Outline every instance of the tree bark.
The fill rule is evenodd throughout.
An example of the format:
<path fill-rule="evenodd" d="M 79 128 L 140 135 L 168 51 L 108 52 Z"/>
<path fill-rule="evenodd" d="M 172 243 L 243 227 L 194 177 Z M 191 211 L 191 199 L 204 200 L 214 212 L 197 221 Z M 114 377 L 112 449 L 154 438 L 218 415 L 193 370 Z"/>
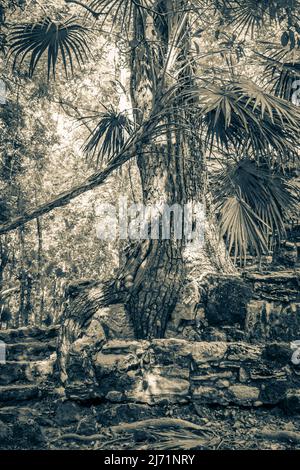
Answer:
<path fill-rule="evenodd" d="M 207 273 L 219 271 L 226 272 L 234 270 L 226 253 L 225 246 L 219 238 L 212 214 L 206 214 L 204 243 L 192 244 L 183 236 L 182 240 L 177 240 L 171 227 L 169 240 L 160 239 L 142 242 L 137 263 L 132 263 L 137 246 L 129 250 L 129 260 L 122 273 L 124 278 L 131 278 L 131 286 L 126 307 L 133 321 L 137 338 L 163 337 L 169 319 L 177 304 L 184 303 L 186 292 L 194 290 L 193 299 L 189 299 L 189 309 L 195 309 L 199 299 L 199 289 L 194 285 Z M 179 87 L 172 108 L 167 110 L 163 119 L 166 129 L 149 144 L 140 145 L 137 160 L 143 188 L 143 201 L 146 206 L 156 206 L 160 204 L 166 204 L 170 207 L 176 204 L 182 207 L 189 204 L 202 203 L 207 209 L 208 203 L 208 192 L 205 154 L 201 145 L 191 129 L 199 124 L 196 114 L 193 110 L 195 103 L 193 97 L 184 98 Z M 144 12 L 144 16 L 137 13 L 135 18 L 133 43 L 138 45 L 133 49 L 131 60 L 131 98 L 138 126 L 149 116 L 153 103 L 159 100 L 160 94 L 168 91 L 178 81 L 187 93 L 195 87 L 190 51 L 190 28 L 188 14 L 182 11 L 185 3 L 180 0 L 171 2 L 167 0 L 157 2 L 154 9 L 161 12 L 163 16 L 155 18 L 151 13 Z M 188 123 L 188 128 L 183 128 L 180 122 Z M 179 127 L 173 126 L 179 121 Z"/>

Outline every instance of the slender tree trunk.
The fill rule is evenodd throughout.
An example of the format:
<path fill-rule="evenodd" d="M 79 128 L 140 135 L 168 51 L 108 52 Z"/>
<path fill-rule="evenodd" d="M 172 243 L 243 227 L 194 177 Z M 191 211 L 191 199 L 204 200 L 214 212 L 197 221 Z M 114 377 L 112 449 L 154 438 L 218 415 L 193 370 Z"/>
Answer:
<path fill-rule="evenodd" d="M 3 287 L 3 278 L 5 269 L 8 263 L 9 258 L 8 255 L 8 249 L 7 244 L 5 239 L 2 243 L 2 240 L 0 240 L 0 293 Z"/>
<path fill-rule="evenodd" d="M 44 285 L 43 262 L 43 238 L 42 223 L 40 218 L 37 218 L 36 221 L 37 232 L 38 244 L 38 257 L 37 262 L 38 266 L 37 281 L 37 298 L 38 296 L 35 314 L 35 324 L 42 324 L 43 319 L 44 307 Z"/>

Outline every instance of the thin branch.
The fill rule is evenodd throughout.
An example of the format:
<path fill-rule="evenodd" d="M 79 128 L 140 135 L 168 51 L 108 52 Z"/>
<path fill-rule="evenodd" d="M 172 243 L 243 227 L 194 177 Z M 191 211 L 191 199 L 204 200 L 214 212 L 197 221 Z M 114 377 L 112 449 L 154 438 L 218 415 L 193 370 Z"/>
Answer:
<path fill-rule="evenodd" d="M 17 217 L 13 220 L 4 224 L 0 225 L 0 235 L 7 233 L 27 223 L 28 222 L 48 213 L 54 209 L 65 206 L 70 203 L 71 200 L 103 184 L 110 175 L 118 168 L 135 156 L 138 150 L 137 148 L 140 141 L 148 136 L 149 132 L 151 133 L 155 127 L 155 122 L 152 120 L 146 123 L 134 133 L 126 143 L 121 151 L 113 158 L 105 169 L 92 174 L 82 183 L 73 187 L 70 189 L 61 193 L 50 201 L 41 205 L 36 208 L 26 211 L 21 215 Z"/>
<path fill-rule="evenodd" d="M 83 4 L 81 1 L 75 0 L 65 0 L 65 3 L 74 4 L 80 6 L 85 9 L 96 19 L 98 19 L 102 13 L 97 12 L 91 8 L 87 5 Z"/>

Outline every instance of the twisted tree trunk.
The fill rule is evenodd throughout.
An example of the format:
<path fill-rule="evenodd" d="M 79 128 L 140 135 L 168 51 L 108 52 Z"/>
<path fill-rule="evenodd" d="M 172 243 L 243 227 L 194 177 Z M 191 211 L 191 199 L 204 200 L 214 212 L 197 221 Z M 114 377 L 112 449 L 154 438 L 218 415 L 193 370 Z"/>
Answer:
<path fill-rule="evenodd" d="M 150 115 L 153 104 L 178 83 L 175 100 L 163 119 L 161 134 L 149 144 L 140 145 L 137 161 L 142 183 L 144 204 L 152 207 L 165 204 L 171 207 L 176 204 L 180 207 L 200 203 L 207 208 L 208 193 L 205 156 L 201 144 L 192 131 L 198 124 L 195 109 L 195 100 L 192 95 L 195 85 L 191 54 L 189 15 L 183 11 L 185 1 L 158 1 L 154 9 L 163 15 L 155 17 L 151 13 L 137 14 L 135 19 L 133 43 L 138 45 L 133 49 L 131 60 L 131 97 L 137 123 L 141 124 Z M 204 240 L 197 243 L 189 243 L 185 236 L 181 240 L 176 239 L 173 225 L 170 229 L 170 239 L 166 240 L 161 238 L 142 243 L 140 262 L 138 269 L 132 270 L 132 260 L 135 248 L 130 253 L 128 265 L 123 268 L 124 277 L 132 275 L 132 283 L 126 307 L 133 321 L 137 338 L 163 337 L 167 323 L 176 306 L 186 303 L 186 293 L 193 291 L 192 299 L 189 294 L 188 308 L 194 310 L 199 300 L 199 291 L 195 285 L 206 273 L 220 271 L 227 272 L 232 270 L 232 265 L 225 252 L 225 247 L 219 239 L 212 215 L 206 213 L 206 220 L 203 220 Z"/>

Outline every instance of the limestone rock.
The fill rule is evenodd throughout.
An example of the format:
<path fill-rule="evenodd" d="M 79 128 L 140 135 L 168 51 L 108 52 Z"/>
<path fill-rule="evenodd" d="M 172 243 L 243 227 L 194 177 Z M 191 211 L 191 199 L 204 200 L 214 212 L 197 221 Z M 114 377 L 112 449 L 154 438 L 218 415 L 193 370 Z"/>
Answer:
<path fill-rule="evenodd" d="M 202 340 L 212 342 L 227 342 L 227 336 L 226 331 L 225 331 L 220 328 L 210 327 L 208 327 L 204 329 L 202 336 Z"/>
<path fill-rule="evenodd" d="M 248 303 L 252 296 L 252 291 L 251 286 L 238 276 L 230 276 L 212 275 L 207 277 L 205 288 L 205 295 L 203 300 L 206 317 L 210 326 L 234 325 L 238 324 L 242 327 L 244 326 L 246 317 L 246 308 Z"/>
<path fill-rule="evenodd" d="M 112 390 L 113 391 L 109 391 L 106 396 L 105 395 L 106 400 L 116 403 L 122 403 L 120 402 L 124 401 L 124 393 L 120 391 L 116 391 Z"/>
<path fill-rule="evenodd" d="M 283 402 L 287 393 L 288 386 L 288 382 L 285 380 L 270 379 L 265 381 L 266 382 L 262 384 L 261 389 L 260 400 L 265 404 L 275 405 L 275 404 Z"/>
<path fill-rule="evenodd" d="M 197 402 L 195 403 L 212 404 L 227 404 L 228 402 L 224 390 L 220 389 L 216 389 L 215 387 L 201 386 L 196 387 L 192 388 L 192 400 Z"/>
<path fill-rule="evenodd" d="M 159 363 L 166 365 L 175 363 L 184 367 L 186 367 L 190 362 L 191 357 L 193 349 L 195 344 L 185 340 L 175 339 L 169 339 L 165 340 L 153 340 L 151 344 L 151 348 L 153 352 Z"/>
<path fill-rule="evenodd" d="M 283 404 L 285 410 L 288 414 L 293 415 L 300 414 L 300 390 L 298 389 L 292 390 L 292 389 L 287 391 Z"/>
<path fill-rule="evenodd" d="M 239 381 L 242 383 L 246 383 L 248 381 L 249 377 L 249 375 L 245 369 L 246 368 L 241 367 L 239 370 Z"/>
<path fill-rule="evenodd" d="M 187 401 L 190 385 L 188 380 L 175 376 L 166 376 L 163 370 L 160 374 L 158 370 L 151 372 L 147 372 L 143 375 L 143 379 L 136 382 L 131 390 L 126 391 L 125 394 L 127 398 L 138 403 L 142 403 L 153 404 L 167 401 L 170 402 L 176 402 L 178 403 Z"/>
<path fill-rule="evenodd" d="M 70 424 L 75 423 L 79 421 L 81 416 L 81 409 L 76 403 L 67 401 L 58 404 L 55 415 L 55 422 L 60 426 L 66 426 Z"/>
<path fill-rule="evenodd" d="M 218 361 L 224 358 L 228 347 L 227 343 L 217 342 L 199 342 L 197 343 L 193 343 L 192 348 L 192 356 L 195 363 L 198 364 L 204 363 L 212 361 Z"/>
<path fill-rule="evenodd" d="M 238 404 L 243 405 L 250 405 L 254 403 L 254 402 L 258 400 L 260 393 L 260 392 L 259 388 L 243 385 L 234 385 L 229 388 L 229 391 L 232 397 L 232 401 Z"/>
<path fill-rule="evenodd" d="M 285 302 L 261 300 L 252 300 L 247 307 L 247 313 L 245 331 L 248 339 L 252 340 L 261 341 L 263 340 L 270 341 L 274 340 L 289 341 L 295 340 L 299 338 L 300 325 L 300 302 L 291 302 L 287 304 Z"/>
<path fill-rule="evenodd" d="M 35 384 L 13 384 L 6 386 L 0 386 L 0 397 L 2 402 L 11 401 L 24 401 L 39 397 L 41 396 L 42 392 Z"/>
<path fill-rule="evenodd" d="M 228 343 L 228 349 L 227 360 L 233 361 L 248 362 L 256 362 L 260 359 L 261 355 L 261 347 L 254 345 L 238 342 L 240 343 Z"/>

